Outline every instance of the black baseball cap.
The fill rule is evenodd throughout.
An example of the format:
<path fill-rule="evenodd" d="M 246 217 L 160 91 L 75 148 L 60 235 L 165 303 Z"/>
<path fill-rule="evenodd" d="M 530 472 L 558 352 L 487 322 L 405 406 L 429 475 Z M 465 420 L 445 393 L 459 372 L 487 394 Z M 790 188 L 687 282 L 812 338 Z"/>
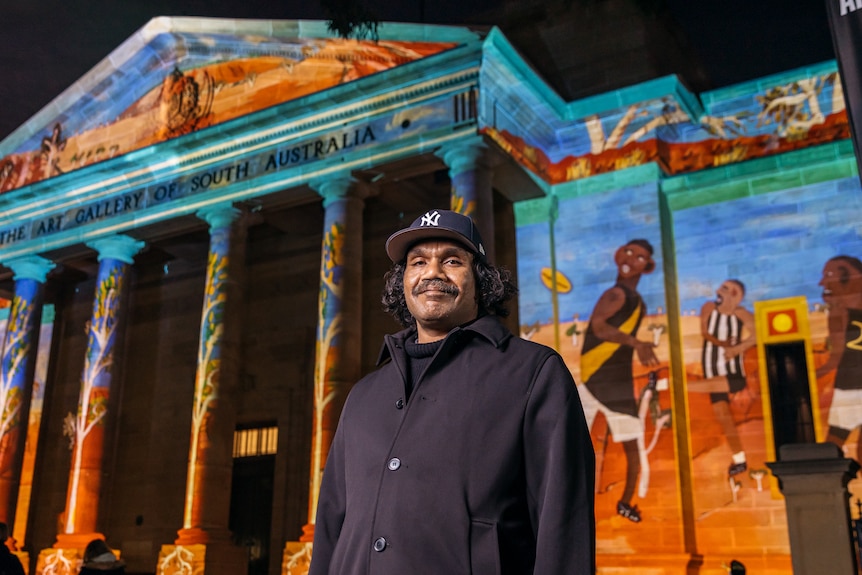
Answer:
<path fill-rule="evenodd" d="M 411 246 L 422 240 L 431 239 L 449 239 L 454 240 L 462 244 L 480 257 L 485 257 L 485 248 L 477 227 L 471 218 L 453 211 L 432 209 L 415 220 L 409 227 L 396 232 L 389 237 L 386 243 L 386 251 L 392 262 L 398 262 L 404 259 Z"/>

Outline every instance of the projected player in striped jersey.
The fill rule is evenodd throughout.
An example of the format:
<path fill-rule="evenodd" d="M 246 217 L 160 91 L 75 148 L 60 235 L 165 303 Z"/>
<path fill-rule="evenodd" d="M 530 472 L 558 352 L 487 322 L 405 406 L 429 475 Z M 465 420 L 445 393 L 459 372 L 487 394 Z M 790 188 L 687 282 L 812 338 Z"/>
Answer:
<path fill-rule="evenodd" d="M 714 413 L 724 433 L 732 452 L 732 461 L 728 470 L 730 477 L 747 471 L 746 457 L 730 407 L 730 398 L 746 388 L 743 353 L 756 344 L 753 314 L 740 305 L 745 295 L 745 285 L 737 279 L 728 279 L 721 284 L 716 293 L 716 299 L 703 305 L 700 316 L 703 345 L 701 359 L 704 379 L 688 383 L 689 392 L 709 392 Z"/>

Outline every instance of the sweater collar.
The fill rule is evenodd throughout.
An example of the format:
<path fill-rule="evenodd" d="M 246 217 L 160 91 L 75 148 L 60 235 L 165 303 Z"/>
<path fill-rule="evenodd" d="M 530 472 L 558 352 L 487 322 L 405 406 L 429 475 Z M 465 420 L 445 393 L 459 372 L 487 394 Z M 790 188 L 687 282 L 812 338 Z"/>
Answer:
<path fill-rule="evenodd" d="M 449 332 L 444 340 L 452 338 L 454 334 L 463 334 L 476 335 L 484 338 L 496 348 L 501 348 L 512 335 L 510 331 L 500 322 L 496 316 L 488 315 L 484 315 L 464 325 L 454 328 Z M 381 364 L 392 356 L 392 348 L 403 348 L 406 340 L 416 337 L 416 327 L 410 327 L 394 334 L 386 335 L 377 361 L 377 365 Z"/>

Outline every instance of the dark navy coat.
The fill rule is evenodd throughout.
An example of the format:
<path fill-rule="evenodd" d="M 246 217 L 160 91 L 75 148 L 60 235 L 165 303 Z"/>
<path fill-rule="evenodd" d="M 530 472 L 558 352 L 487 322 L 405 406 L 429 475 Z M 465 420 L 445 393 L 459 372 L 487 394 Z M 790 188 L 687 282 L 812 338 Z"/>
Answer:
<path fill-rule="evenodd" d="M 494 316 L 486 316 L 450 332 L 408 399 L 405 395 L 406 356 L 402 347 L 406 337 L 415 337 L 415 329 L 385 337 L 380 369 L 357 382 L 348 396 L 328 457 L 320 491 L 310 575 L 587 575 L 595 572 L 594 454 L 575 383 L 560 356 L 549 348 L 514 337 Z"/>

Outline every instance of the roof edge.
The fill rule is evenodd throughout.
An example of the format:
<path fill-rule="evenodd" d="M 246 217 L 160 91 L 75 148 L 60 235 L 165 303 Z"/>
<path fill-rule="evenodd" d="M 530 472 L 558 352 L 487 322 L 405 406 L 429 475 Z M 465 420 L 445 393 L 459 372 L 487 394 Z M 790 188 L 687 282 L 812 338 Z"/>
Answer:
<path fill-rule="evenodd" d="M 339 38 L 338 34 L 329 30 L 327 20 L 279 20 L 173 16 L 162 16 L 151 19 L 141 31 L 152 34 L 149 39 L 161 33 L 199 33 L 249 35 L 263 35 L 277 37 L 300 38 Z M 427 41 L 432 42 L 462 42 L 479 39 L 483 36 L 482 31 L 460 26 L 381 22 L 377 31 L 379 40 Z"/>

